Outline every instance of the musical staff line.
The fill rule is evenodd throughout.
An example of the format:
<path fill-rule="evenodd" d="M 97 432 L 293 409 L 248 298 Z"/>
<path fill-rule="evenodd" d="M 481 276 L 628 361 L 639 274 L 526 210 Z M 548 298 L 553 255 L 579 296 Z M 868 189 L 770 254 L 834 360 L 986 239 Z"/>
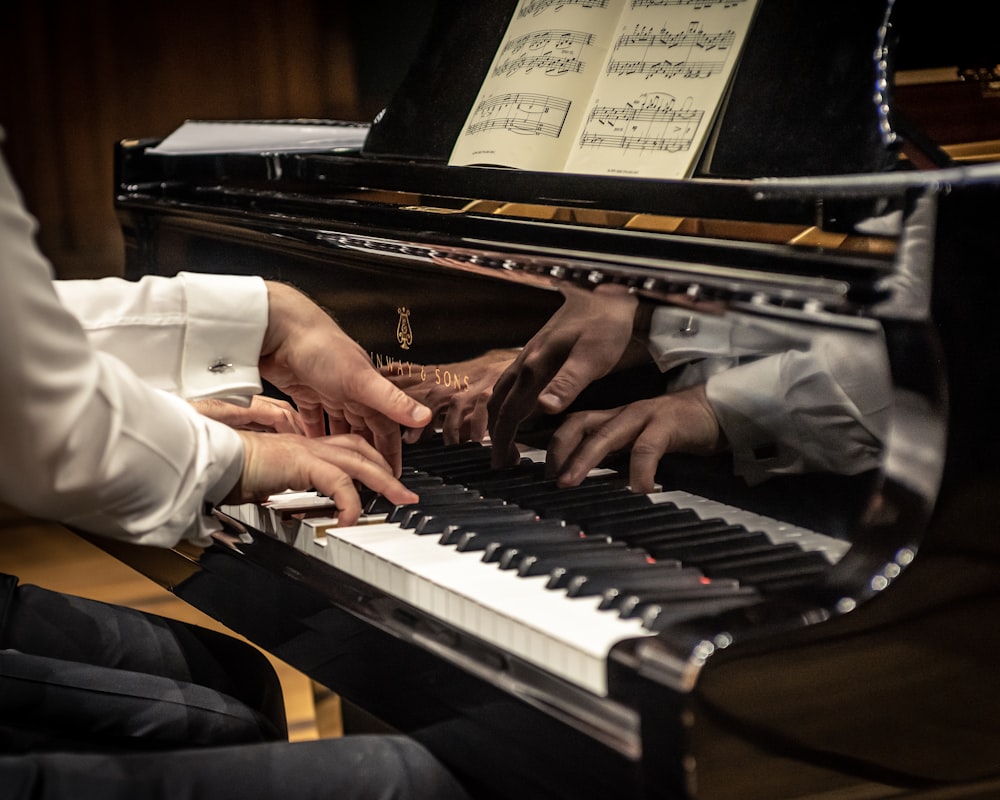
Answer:
<path fill-rule="evenodd" d="M 748 0 L 631 0 L 631 8 L 648 8 L 678 6 L 692 9 L 693 10 L 702 10 L 722 5 L 725 9 L 735 8 L 742 5 Z"/>
<path fill-rule="evenodd" d="M 476 106 L 466 132 L 470 135 L 500 129 L 519 134 L 547 136 L 557 138 L 561 135 L 571 104 L 567 99 L 542 94 L 518 92 L 492 96 L 485 99 Z"/>
<path fill-rule="evenodd" d="M 579 143 L 581 147 L 613 148 L 634 151 L 680 152 L 690 150 L 697 131 L 705 115 L 704 110 L 686 106 L 677 110 L 675 106 L 675 99 L 668 95 L 655 94 L 649 96 L 643 95 L 635 101 L 624 106 L 595 105 L 589 115 Z"/>
<path fill-rule="evenodd" d="M 493 76 L 510 76 L 519 71 L 528 73 L 537 68 L 549 75 L 556 75 L 581 72 L 585 66 L 582 56 L 583 49 L 593 42 L 593 34 L 566 30 L 545 30 L 530 33 L 508 42 L 501 52 L 501 56 L 511 55 L 500 61 L 493 70 Z"/>
<path fill-rule="evenodd" d="M 694 79 L 704 79 L 724 71 L 728 57 L 728 51 L 735 41 L 736 35 L 732 30 L 706 33 L 697 21 L 692 21 L 684 32 L 672 33 L 664 27 L 657 31 L 647 26 L 636 26 L 631 33 L 623 33 L 616 42 L 606 70 L 607 75 L 623 76 L 628 75 L 644 75 L 647 79 L 655 77 Z M 684 56 L 672 60 L 660 57 L 661 52 L 679 50 L 686 51 Z M 641 48 L 642 54 L 636 57 L 623 57 L 629 48 Z M 722 52 L 722 58 L 706 59 L 702 55 L 710 52 Z"/>
<path fill-rule="evenodd" d="M 566 6 L 578 6 L 584 8 L 592 8 L 603 9 L 607 7 L 607 0 L 531 0 L 523 4 L 518 14 L 518 18 L 524 18 L 532 16 L 537 16 L 551 9 L 557 11 Z"/>

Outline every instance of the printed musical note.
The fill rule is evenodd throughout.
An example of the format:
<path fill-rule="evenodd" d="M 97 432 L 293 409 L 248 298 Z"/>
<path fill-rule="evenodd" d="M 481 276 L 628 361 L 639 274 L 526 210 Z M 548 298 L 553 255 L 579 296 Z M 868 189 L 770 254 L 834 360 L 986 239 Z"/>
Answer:
<path fill-rule="evenodd" d="M 472 135 L 491 130 L 501 129 L 520 134 L 559 137 L 571 105 L 569 100 L 542 94 L 524 93 L 510 93 L 488 97 L 476 105 L 465 133 Z"/>
<path fill-rule="evenodd" d="M 551 75 L 581 72 L 585 66 L 582 56 L 582 50 L 593 42 L 593 34 L 566 30 L 540 30 L 517 38 L 509 42 L 501 51 L 499 61 L 493 69 L 494 76 L 509 76 L 519 71 L 527 73 L 537 69 Z"/>
<path fill-rule="evenodd" d="M 725 9 L 731 9 L 742 5 L 748 0 L 631 0 L 631 6 L 634 8 L 648 8 L 659 7 L 680 6 L 697 10 L 701 10 L 711 8 L 717 6 L 721 6 Z"/>
<path fill-rule="evenodd" d="M 597 175 L 679 178 L 692 174 L 710 138 L 711 127 L 725 101 L 726 91 L 760 0 L 519 0 L 448 161 L 454 166 L 496 166 Z"/>
<path fill-rule="evenodd" d="M 609 106 L 595 105 L 588 116 L 580 142 L 581 147 L 619 148 L 624 150 L 678 152 L 689 150 L 705 114 L 704 110 L 691 108 L 688 102 L 680 109 L 675 108 L 675 97 L 658 93 L 651 95 L 644 95 L 623 106 Z"/>
<path fill-rule="evenodd" d="M 656 77 L 694 79 L 704 79 L 721 72 L 725 67 L 729 48 L 733 45 L 736 35 L 733 29 L 707 34 L 697 22 L 691 22 L 687 30 L 680 33 L 671 33 L 665 27 L 656 32 L 652 28 L 637 25 L 631 32 L 622 34 L 616 42 L 612 57 L 607 64 L 607 75 L 644 75 L 647 79 Z M 686 51 L 680 58 L 669 59 L 659 57 L 664 51 L 673 51 L 679 48 Z M 705 60 L 699 54 L 712 51 L 724 51 L 722 59 Z M 642 48 L 642 52 L 637 58 L 618 57 L 620 53 L 627 52 L 629 48 Z"/>
<path fill-rule="evenodd" d="M 595 8 L 602 9 L 607 7 L 607 0 L 530 0 L 523 4 L 519 12 L 519 17 L 523 18 L 531 16 L 536 16 L 550 10 L 558 11 L 567 6 L 587 8 Z"/>

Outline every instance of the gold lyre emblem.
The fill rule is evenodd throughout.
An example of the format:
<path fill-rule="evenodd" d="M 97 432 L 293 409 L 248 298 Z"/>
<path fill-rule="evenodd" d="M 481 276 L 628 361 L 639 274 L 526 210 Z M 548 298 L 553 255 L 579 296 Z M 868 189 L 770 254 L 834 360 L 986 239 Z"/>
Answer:
<path fill-rule="evenodd" d="M 397 309 L 399 316 L 396 333 L 397 341 L 404 350 L 408 349 L 412 343 L 413 337 L 409 319 L 410 312 L 408 308 L 404 307 L 400 307 Z"/>

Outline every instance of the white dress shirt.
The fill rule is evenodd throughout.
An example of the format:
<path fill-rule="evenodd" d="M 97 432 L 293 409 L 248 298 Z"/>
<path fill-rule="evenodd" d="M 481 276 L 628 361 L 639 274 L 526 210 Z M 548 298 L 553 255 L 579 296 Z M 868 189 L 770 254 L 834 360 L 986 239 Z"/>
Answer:
<path fill-rule="evenodd" d="M 234 430 L 197 413 L 184 398 L 247 398 L 261 389 L 257 363 L 267 320 L 267 297 L 264 282 L 254 277 L 183 275 L 174 279 L 151 277 L 134 283 L 122 280 L 52 282 L 50 266 L 35 245 L 36 222 L 25 209 L 4 161 L 0 156 L 0 439 L 4 446 L 0 470 L 0 501 L 27 513 L 67 523 L 95 533 L 152 545 L 170 546 L 185 538 L 204 544 L 217 525 L 204 511 L 205 501 L 220 501 L 237 480 L 242 464 L 242 442 Z"/>
<path fill-rule="evenodd" d="M 678 369 L 670 390 L 706 383 L 707 398 L 724 432 L 733 457 L 735 473 L 754 485 L 773 475 L 822 471 L 851 476 L 881 465 L 892 420 L 893 395 L 887 352 L 880 330 L 837 330 L 729 311 L 720 316 L 664 305 L 653 312 L 648 349 L 661 370 Z"/>

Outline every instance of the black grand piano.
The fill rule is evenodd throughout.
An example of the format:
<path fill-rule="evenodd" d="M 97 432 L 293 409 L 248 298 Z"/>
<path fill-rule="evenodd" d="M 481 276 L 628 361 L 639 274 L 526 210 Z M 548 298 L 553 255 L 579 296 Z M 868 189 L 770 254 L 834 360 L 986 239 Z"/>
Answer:
<path fill-rule="evenodd" d="M 521 426 L 519 464 L 494 470 L 488 440 L 444 444 L 438 436 L 407 448 L 405 477 L 425 495 L 423 509 L 386 510 L 372 497 L 372 524 L 338 530 L 323 498 L 298 496 L 259 506 L 226 508 L 228 534 L 209 549 L 164 551 L 103 545 L 177 594 L 340 694 L 372 724 L 407 732 L 432 748 L 480 798 L 704 798 L 711 800 L 994 796 L 1000 776 L 1000 549 L 995 387 L 999 361 L 989 305 L 998 294 L 1000 163 L 956 156 L 901 101 L 895 58 L 906 51 L 907 27 L 891 0 L 823 4 L 762 0 L 712 142 L 690 179 L 665 181 L 447 166 L 449 155 L 514 3 L 441 1 L 419 59 L 359 149 L 343 152 L 160 155 L 155 140 L 125 140 L 117 153 L 116 197 L 131 277 L 191 270 L 249 273 L 292 282 L 319 299 L 385 370 L 464 392 L 485 352 L 519 352 L 572 292 L 622 290 L 652 310 L 682 344 L 709 327 L 731 344 L 749 337 L 739 356 L 696 353 L 667 366 L 639 362 L 592 384 L 570 411 L 621 406 L 672 391 L 692 367 L 727 382 L 733 394 L 726 453 L 664 456 L 652 495 L 629 492 L 627 452 L 587 479 L 585 495 L 551 487 L 541 470 L 548 438 L 566 418 L 535 416 Z M 582 551 L 630 557 L 625 568 Z M 452 507 L 440 498 L 457 494 L 477 505 Z M 552 544 L 560 527 L 577 549 Z M 515 515 L 500 525 L 498 505 Z"/>

